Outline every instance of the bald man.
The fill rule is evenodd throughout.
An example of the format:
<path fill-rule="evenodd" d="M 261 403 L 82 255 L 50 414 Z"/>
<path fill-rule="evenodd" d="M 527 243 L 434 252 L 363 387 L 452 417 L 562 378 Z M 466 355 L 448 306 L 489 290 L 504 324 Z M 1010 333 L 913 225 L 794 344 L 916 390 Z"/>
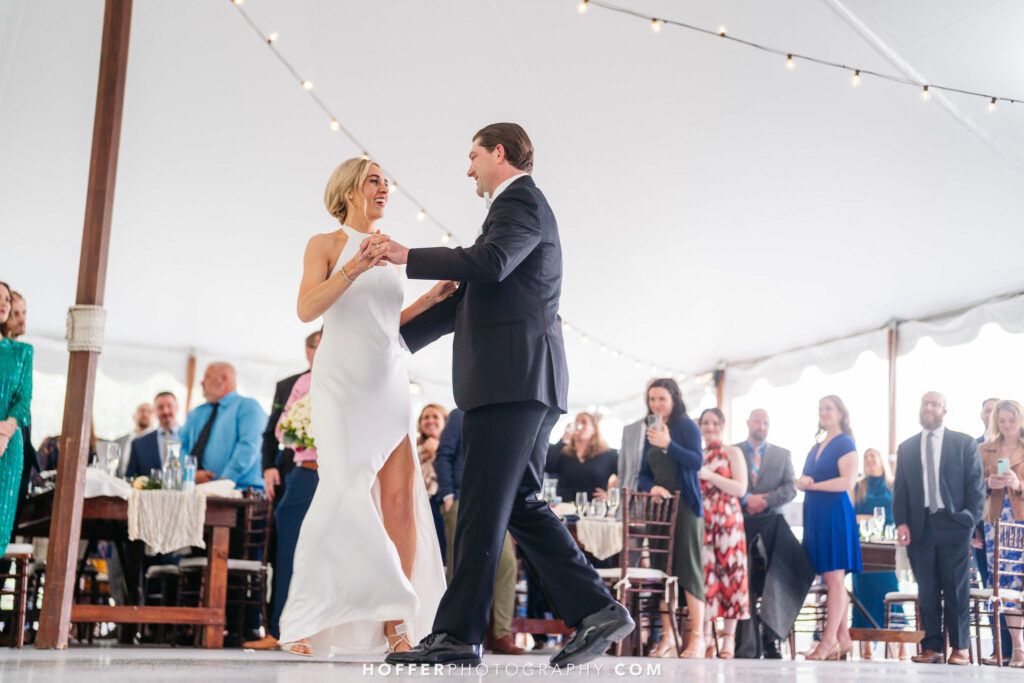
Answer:
<path fill-rule="evenodd" d="M 947 430 L 943 424 L 947 403 L 945 397 L 937 392 L 928 392 L 922 398 L 918 414 L 923 431 L 900 444 L 893 494 L 893 517 L 897 527 L 898 542 L 905 546 L 919 587 L 920 608 L 919 617 L 925 636 L 921 642 L 922 653 L 911 658 L 918 663 L 938 663 L 944 659 L 946 642 L 944 625 L 953 651 L 947 660 L 949 664 L 969 665 L 970 586 L 969 581 L 970 543 L 975 527 L 983 512 L 986 488 L 975 439 L 966 434 Z"/>
<path fill-rule="evenodd" d="M 181 432 L 182 452 L 197 457 L 196 483 L 203 483 L 218 479 L 230 479 L 239 489 L 252 488 L 263 491 L 260 447 L 262 434 L 268 418 L 255 399 L 240 396 L 236 390 L 236 374 L 233 366 L 224 362 L 214 362 L 206 368 L 201 384 L 204 398 L 207 402 L 190 411 Z"/>

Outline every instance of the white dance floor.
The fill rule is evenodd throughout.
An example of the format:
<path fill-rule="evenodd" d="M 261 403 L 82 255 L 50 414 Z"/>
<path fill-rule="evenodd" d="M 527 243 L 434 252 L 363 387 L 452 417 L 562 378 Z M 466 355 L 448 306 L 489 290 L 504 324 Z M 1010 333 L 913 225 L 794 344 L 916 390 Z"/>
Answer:
<path fill-rule="evenodd" d="M 974 666 L 920 665 L 896 661 L 812 662 L 784 660 L 740 660 L 736 661 L 620 658 L 602 657 L 587 668 L 554 670 L 547 664 L 548 656 L 534 655 L 512 656 L 487 655 L 479 668 L 402 671 L 375 662 L 359 663 L 314 660 L 276 652 L 245 652 L 240 650 L 204 651 L 187 648 L 73 646 L 67 652 L 0 649 L 0 682 L 47 683 L 66 680 L 76 683 L 153 683 L 158 681 L 221 682 L 275 681 L 281 683 L 310 683 L 358 680 L 417 681 L 445 679 L 510 681 L 514 680 L 684 680 L 688 683 L 809 683 L 819 681 L 827 683 L 890 682 L 910 683 L 941 681 L 1020 680 L 1021 671 Z"/>

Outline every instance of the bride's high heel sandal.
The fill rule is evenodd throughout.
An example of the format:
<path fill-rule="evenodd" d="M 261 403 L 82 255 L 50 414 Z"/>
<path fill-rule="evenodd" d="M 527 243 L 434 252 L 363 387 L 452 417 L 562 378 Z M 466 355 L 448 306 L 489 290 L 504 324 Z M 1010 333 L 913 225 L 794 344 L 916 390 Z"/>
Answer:
<path fill-rule="evenodd" d="M 284 643 L 280 643 L 279 647 L 282 651 L 297 655 L 310 657 L 313 655 L 309 639 L 304 639 L 299 641 Z"/>
<path fill-rule="evenodd" d="M 412 644 L 408 636 L 408 628 L 405 622 L 398 622 L 393 624 L 394 634 L 387 633 L 387 626 L 385 629 L 385 635 L 387 639 L 389 652 L 402 652 L 412 649 Z"/>

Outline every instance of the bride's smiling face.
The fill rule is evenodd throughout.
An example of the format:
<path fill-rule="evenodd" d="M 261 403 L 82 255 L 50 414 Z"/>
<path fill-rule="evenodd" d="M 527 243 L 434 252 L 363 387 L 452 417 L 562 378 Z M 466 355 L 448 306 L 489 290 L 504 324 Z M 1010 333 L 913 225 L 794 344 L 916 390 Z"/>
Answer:
<path fill-rule="evenodd" d="M 372 164 L 368 170 L 367 176 L 360 191 L 350 198 L 356 215 L 364 213 L 371 222 L 383 217 L 385 208 L 389 199 L 389 182 L 382 169 L 376 164 Z"/>

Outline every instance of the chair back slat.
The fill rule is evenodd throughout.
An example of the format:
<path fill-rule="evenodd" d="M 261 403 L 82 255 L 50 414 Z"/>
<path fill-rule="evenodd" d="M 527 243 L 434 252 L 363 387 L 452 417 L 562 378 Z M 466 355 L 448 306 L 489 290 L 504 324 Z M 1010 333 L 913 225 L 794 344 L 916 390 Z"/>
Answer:
<path fill-rule="evenodd" d="M 243 559 L 253 560 L 268 561 L 268 555 L 273 505 L 263 491 L 248 489 L 244 494 L 249 503 L 244 509 Z"/>
<path fill-rule="evenodd" d="M 1024 566 L 1022 566 L 1022 557 L 1024 557 L 1024 523 L 1006 522 L 998 518 L 994 528 L 993 571 L 993 584 L 994 590 L 997 594 L 1000 576 L 1013 576 L 1024 577 Z"/>
<path fill-rule="evenodd" d="M 623 529 L 623 538 L 621 558 L 622 577 L 625 578 L 628 568 L 651 567 L 661 569 L 671 575 L 676 522 L 680 497 L 678 490 L 671 498 L 662 498 L 648 493 L 636 492 L 624 487 L 622 491 Z"/>

